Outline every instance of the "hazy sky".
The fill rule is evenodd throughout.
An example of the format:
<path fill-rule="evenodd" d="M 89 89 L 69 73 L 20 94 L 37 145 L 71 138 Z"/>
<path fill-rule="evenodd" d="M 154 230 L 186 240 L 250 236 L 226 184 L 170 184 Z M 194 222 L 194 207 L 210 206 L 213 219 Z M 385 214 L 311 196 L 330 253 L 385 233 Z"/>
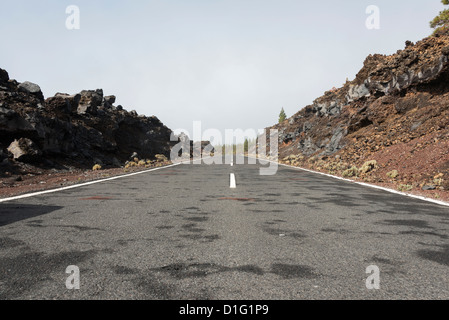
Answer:
<path fill-rule="evenodd" d="M 140 114 L 155 115 L 171 129 L 184 128 L 190 131 L 193 121 L 202 121 L 203 129 L 214 128 L 221 130 L 232 128 L 261 129 L 276 123 L 281 107 L 289 117 L 333 87 L 340 87 L 348 77 L 352 81 L 369 53 L 391 54 L 403 48 L 406 40 L 417 41 L 432 33 L 428 22 L 444 8 L 439 0 L 348 0 L 344 1 L 256 0 L 172 0 L 132 1 L 114 0 L 102 1 L 20 0 L 10 1 L 0 0 L 0 68 L 6 69 L 11 77 L 21 82 L 29 80 L 40 85 L 46 98 L 58 92 L 77 93 L 84 89 L 102 88 L 106 95 L 117 95 L 117 103 Z M 77 5 L 80 10 L 80 30 L 67 30 L 65 8 L 70 5 Z M 364 24 L 368 16 L 365 11 L 369 4 L 380 7 L 380 30 L 368 30 Z"/>

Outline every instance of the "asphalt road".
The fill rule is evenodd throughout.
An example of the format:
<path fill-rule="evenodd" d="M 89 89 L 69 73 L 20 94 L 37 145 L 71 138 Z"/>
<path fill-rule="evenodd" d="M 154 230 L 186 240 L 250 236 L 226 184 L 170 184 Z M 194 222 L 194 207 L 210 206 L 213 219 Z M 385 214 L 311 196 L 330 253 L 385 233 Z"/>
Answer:
<path fill-rule="evenodd" d="M 258 299 L 267 300 L 290 299 L 449 299 L 449 208 L 283 166 L 275 176 L 259 176 L 259 165 L 183 165 L 68 190 L 0 203 L 0 299 Z M 66 268 L 72 264 L 80 268 L 80 290 L 66 289 Z M 366 289 L 367 267 L 375 264 L 380 269 L 380 289 Z M 236 173 L 237 189 L 229 189 L 229 173 Z"/>

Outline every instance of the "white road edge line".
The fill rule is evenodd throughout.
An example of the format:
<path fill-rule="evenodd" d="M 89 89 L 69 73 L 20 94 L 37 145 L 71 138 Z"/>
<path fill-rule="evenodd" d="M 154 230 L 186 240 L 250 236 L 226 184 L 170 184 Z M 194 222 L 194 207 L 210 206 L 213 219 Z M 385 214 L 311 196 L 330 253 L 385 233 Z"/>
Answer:
<path fill-rule="evenodd" d="M 0 199 L 0 203 L 21 199 L 32 197 L 40 195 L 58 192 L 77 188 L 81 187 L 95 184 L 127 177 L 138 175 L 159 170 L 168 168 L 180 165 L 185 162 L 178 163 L 162 167 L 155 168 L 143 171 L 136 172 L 128 174 L 107 178 L 74 185 L 60 188 L 41 191 L 22 195 L 10 197 L 8 198 Z"/>
<path fill-rule="evenodd" d="M 230 175 L 230 187 L 231 189 L 235 189 L 236 187 L 236 182 L 235 175 L 236 174 L 232 173 Z"/>
<path fill-rule="evenodd" d="M 281 166 L 292 168 L 308 172 L 322 175 L 336 179 L 349 182 L 360 185 L 389 192 L 392 193 L 425 201 L 444 206 L 449 207 L 449 203 L 444 201 L 436 200 L 422 196 L 414 195 L 402 192 L 392 189 L 375 185 L 370 184 L 356 181 L 324 173 L 303 168 L 279 163 L 274 161 L 262 158 L 261 160 L 267 162 L 276 163 Z M 250 157 L 254 159 L 258 159 L 259 158 Z"/>

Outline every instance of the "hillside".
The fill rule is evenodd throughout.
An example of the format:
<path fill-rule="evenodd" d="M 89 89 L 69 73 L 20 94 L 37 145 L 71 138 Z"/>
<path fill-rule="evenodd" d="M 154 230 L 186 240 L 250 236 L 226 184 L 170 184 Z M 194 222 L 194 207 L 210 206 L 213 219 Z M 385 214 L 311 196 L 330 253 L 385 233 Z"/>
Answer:
<path fill-rule="evenodd" d="M 390 56 L 376 54 L 367 57 L 362 68 L 353 81 L 348 81 L 340 88 L 335 88 L 327 92 L 284 122 L 270 127 L 280 131 L 280 158 L 285 163 L 371 183 L 381 184 L 403 191 L 416 192 L 437 198 L 448 198 L 449 180 L 449 35 L 426 38 L 415 44 L 407 41 L 405 48 Z"/>

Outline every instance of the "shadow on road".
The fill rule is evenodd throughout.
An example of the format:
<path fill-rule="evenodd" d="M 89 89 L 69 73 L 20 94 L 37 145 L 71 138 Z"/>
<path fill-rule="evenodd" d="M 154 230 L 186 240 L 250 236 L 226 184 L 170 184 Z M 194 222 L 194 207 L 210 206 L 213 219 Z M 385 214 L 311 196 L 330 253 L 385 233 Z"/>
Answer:
<path fill-rule="evenodd" d="M 17 222 L 23 220 L 47 214 L 60 209 L 64 207 L 58 206 L 52 206 L 32 205 L 10 204 L 0 204 L 0 227 Z"/>

